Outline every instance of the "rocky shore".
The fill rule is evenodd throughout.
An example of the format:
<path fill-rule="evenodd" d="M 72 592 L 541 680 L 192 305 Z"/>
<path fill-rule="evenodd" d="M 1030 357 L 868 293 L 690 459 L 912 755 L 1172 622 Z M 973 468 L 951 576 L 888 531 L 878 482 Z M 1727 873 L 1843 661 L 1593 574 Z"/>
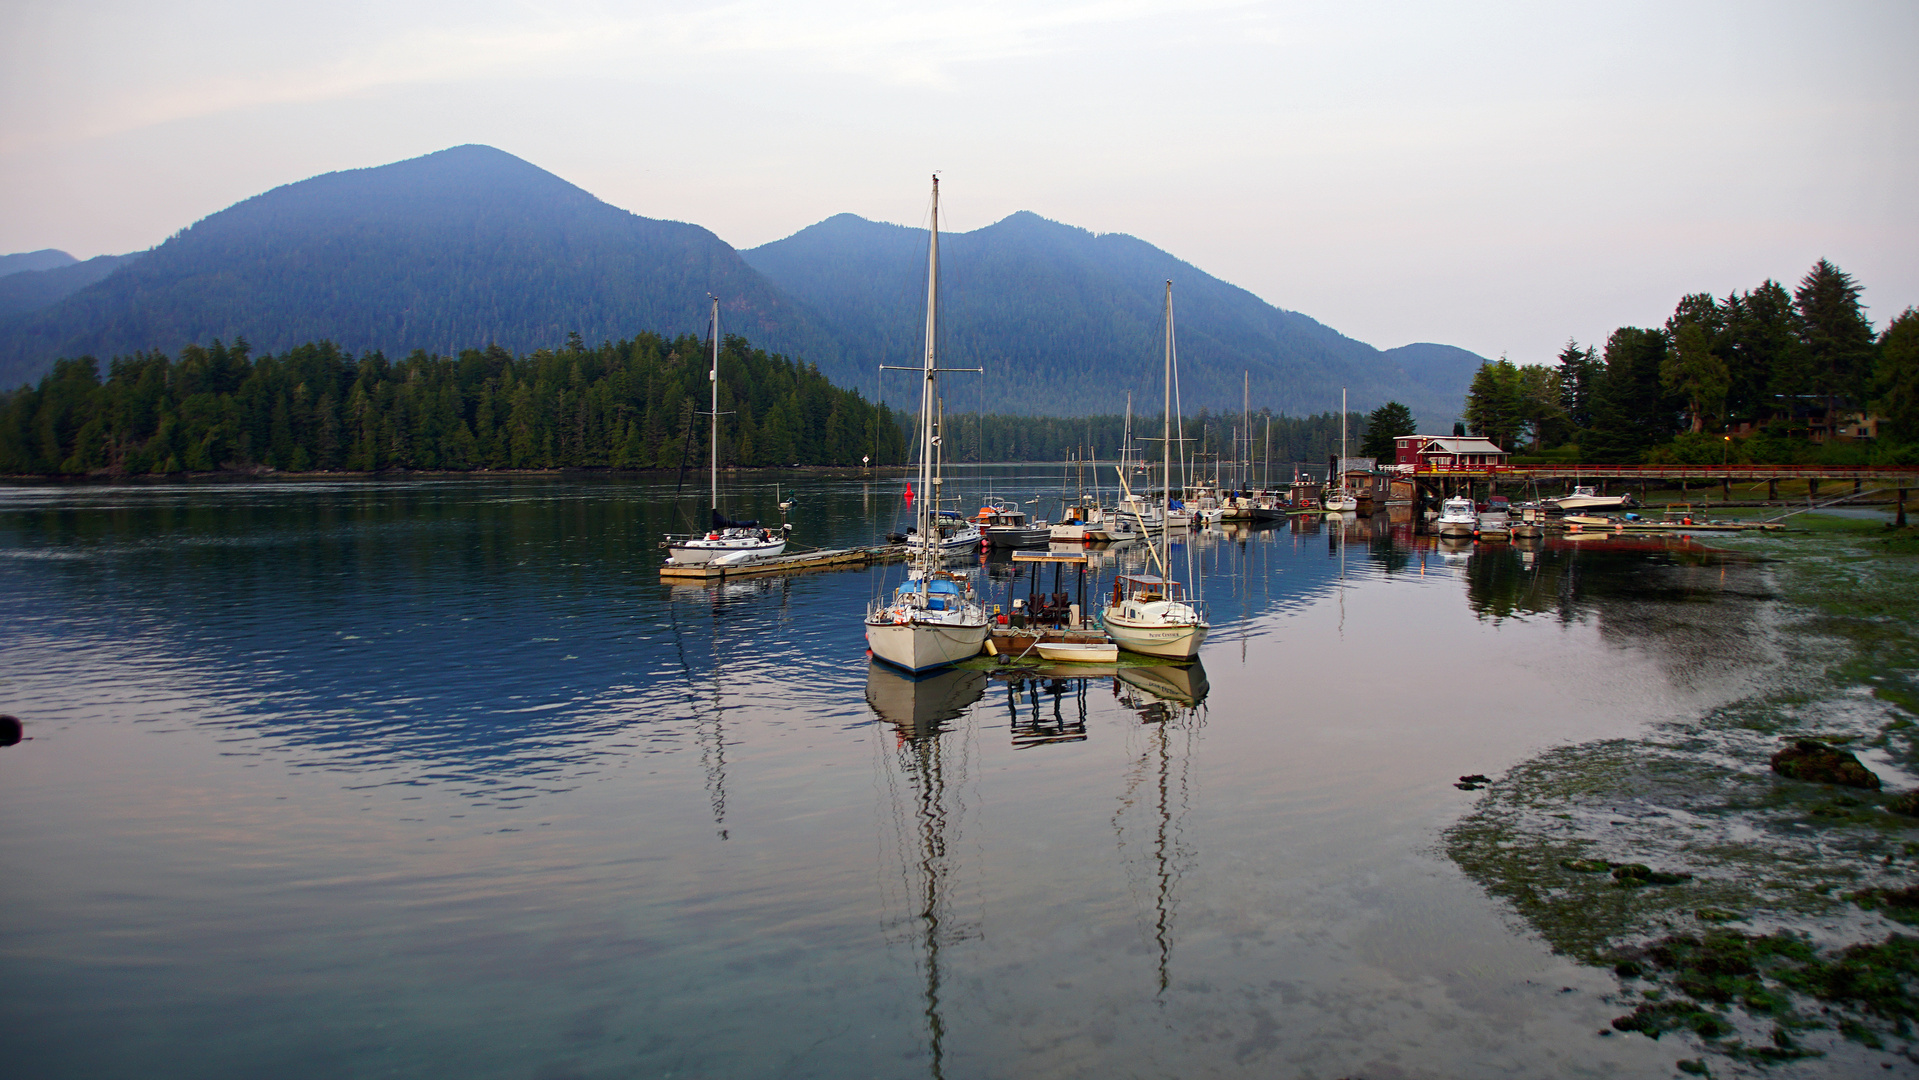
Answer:
<path fill-rule="evenodd" d="M 1619 1015 L 1602 1037 L 1673 1039 L 1691 1053 L 1678 1067 L 1692 1074 L 1919 1075 L 1919 815 L 1919 534 L 1868 521 L 1819 518 L 1792 535 L 1742 537 L 1727 544 L 1758 560 L 1771 589 L 1768 661 L 1749 695 L 1700 716 L 1667 720 L 1637 737 L 1555 748 L 1483 784 L 1475 808 L 1444 834 L 1445 852 L 1559 952 L 1617 973 Z"/>

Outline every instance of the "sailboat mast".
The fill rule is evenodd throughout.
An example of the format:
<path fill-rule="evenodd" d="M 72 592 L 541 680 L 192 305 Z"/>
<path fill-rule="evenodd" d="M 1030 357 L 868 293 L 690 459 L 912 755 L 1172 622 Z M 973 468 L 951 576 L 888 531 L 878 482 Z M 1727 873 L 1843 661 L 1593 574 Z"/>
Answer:
<path fill-rule="evenodd" d="M 936 500 L 933 454 L 935 445 L 936 368 L 939 198 L 938 179 L 936 174 L 932 179 L 928 276 L 921 417 L 922 421 L 921 476 L 922 499 L 917 518 L 918 534 L 923 552 L 928 555 L 934 550 L 933 524 L 936 518 L 928 509 Z"/>
<path fill-rule="evenodd" d="M 1166 281 L 1165 306 L 1165 397 L 1163 409 L 1163 471 L 1168 480 L 1165 511 L 1162 517 L 1162 550 L 1165 554 L 1162 564 L 1163 572 L 1168 569 L 1164 563 L 1170 559 L 1170 487 L 1172 392 L 1174 327 L 1172 301 L 1172 283 L 1170 279 Z"/>
<path fill-rule="evenodd" d="M 1342 387 L 1341 432 L 1341 442 L 1339 466 L 1341 492 L 1345 487 L 1345 459 L 1348 455 L 1347 438 L 1347 388 Z"/>
<path fill-rule="evenodd" d="M 1243 371 L 1243 414 L 1242 427 L 1245 451 L 1239 465 L 1240 481 L 1239 486 L 1242 491 L 1251 486 L 1250 451 L 1252 441 L 1250 425 L 1250 371 Z"/>
<path fill-rule="evenodd" d="M 719 301 L 718 296 L 711 296 L 712 356 L 709 378 L 711 403 L 710 408 L 709 458 L 711 509 L 718 512 L 717 485 L 717 433 L 719 412 L 717 408 L 717 374 L 720 346 Z"/>

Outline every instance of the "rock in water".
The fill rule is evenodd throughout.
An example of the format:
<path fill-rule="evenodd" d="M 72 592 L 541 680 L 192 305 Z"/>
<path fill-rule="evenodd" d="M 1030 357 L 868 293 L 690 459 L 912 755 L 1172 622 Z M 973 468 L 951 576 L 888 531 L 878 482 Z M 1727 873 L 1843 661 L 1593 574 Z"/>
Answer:
<path fill-rule="evenodd" d="M 1792 745 L 1777 752 L 1770 759 L 1772 770 L 1789 778 L 1815 783 L 1834 784 L 1878 791 L 1881 787 L 1880 778 L 1862 765 L 1853 754 L 1812 739 L 1796 739 Z"/>
<path fill-rule="evenodd" d="M 0 714 L 0 746 L 9 746 L 14 745 L 21 741 L 23 733 L 23 725 L 15 716 Z"/>

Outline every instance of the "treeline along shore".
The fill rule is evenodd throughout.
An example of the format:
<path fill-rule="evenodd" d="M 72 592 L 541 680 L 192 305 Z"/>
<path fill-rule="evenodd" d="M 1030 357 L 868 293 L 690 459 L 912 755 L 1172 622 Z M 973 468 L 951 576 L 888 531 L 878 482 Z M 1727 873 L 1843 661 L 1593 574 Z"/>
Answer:
<path fill-rule="evenodd" d="M 354 356 L 324 341 L 255 357 L 244 340 L 113 359 L 103 374 L 95 357 L 62 360 L 36 384 L 0 394 L 0 474 L 22 476 L 130 476 L 268 469 L 289 472 L 540 470 L 573 468 L 674 469 L 707 461 L 709 342 L 645 334 L 589 348 L 574 334 L 562 348 L 515 356 L 497 345 L 439 357 L 419 351 L 396 363 L 377 351 Z M 760 350 L 729 336 L 720 349 L 720 457 L 723 467 L 902 465 L 911 453 L 912 416 L 830 384 L 814 366 Z M 943 443 L 949 462 L 1114 460 L 1124 443 L 1124 417 L 1067 418 L 947 413 Z M 1300 417 L 1201 413 L 1186 419 L 1187 458 L 1209 473 L 1214 459 L 1270 461 L 1277 480 L 1297 461 L 1323 462 L 1339 442 L 1337 413 Z M 1158 460 L 1159 445 L 1136 437 L 1135 456 Z M 1364 435 L 1366 417 L 1349 416 L 1356 444 Z M 1158 431 L 1157 416 L 1136 418 L 1136 429 Z"/>
<path fill-rule="evenodd" d="M 1464 413 L 1472 430 L 1510 449 L 1530 448 L 1532 459 L 1599 463 L 1893 465 L 1919 464 L 1919 310 L 1908 307 L 1877 332 L 1865 312 L 1860 284 L 1832 263 L 1821 259 L 1791 292 L 1774 279 L 1720 299 L 1706 292 L 1682 297 L 1662 327 L 1622 327 L 1612 331 L 1602 349 L 1569 341 L 1554 365 L 1517 365 L 1505 359 L 1481 366 L 1470 386 Z"/>
<path fill-rule="evenodd" d="M 355 357 L 324 341 L 254 358 L 244 341 L 114 359 L 103 379 L 95 358 L 61 360 L 38 384 L 0 396 L 0 473 L 19 475 L 141 475 L 266 467 L 291 472 L 582 468 L 672 468 L 706 459 L 709 350 L 701 340 L 645 334 L 588 348 L 574 334 L 565 347 L 516 357 L 496 346 L 437 357 L 418 351 L 395 363 L 375 351 Z M 770 354 L 729 336 L 719 357 L 723 460 L 735 465 L 858 465 L 864 455 L 884 464 L 903 461 L 908 447 L 901 416 L 831 384 L 813 366 Z"/>

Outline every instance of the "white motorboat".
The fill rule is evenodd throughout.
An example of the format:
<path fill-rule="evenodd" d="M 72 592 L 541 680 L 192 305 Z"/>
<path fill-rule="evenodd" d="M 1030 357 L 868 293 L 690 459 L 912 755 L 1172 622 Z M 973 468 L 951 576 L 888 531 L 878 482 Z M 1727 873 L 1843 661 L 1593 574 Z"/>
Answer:
<path fill-rule="evenodd" d="M 1068 505 L 1061 521 L 1049 527 L 1050 540 L 1090 543 L 1120 542 L 1138 539 L 1140 535 L 1138 528 L 1119 511 L 1102 507 L 1086 501 Z"/>
<path fill-rule="evenodd" d="M 1105 630 L 1119 647 L 1141 654 L 1181 659 L 1195 658 L 1210 628 L 1202 605 L 1186 596 L 1181 584 L 1171 579 L 1166 557 L 1170 554 L 1170 526 L 1162 519 L 1159 545 L 1153 546 L 1148 535 L 1150 555 L 1160 566 L 1163 575 L 1117 575 L 1113 594 L 1101 617 Z M 1171 281 L 1165 283 L 1165 396 L 1163 446 L 1165 475 L 1170 478 L 1172 395 L 1176 354 Z M 1192 544 L 1186 545 L 1190 561 Z"/>
<path fill-rule="evenodd" d="M 1472 499 L 1463 497 L 1454 497 L 1444 500 L 1436 524 L 1438 533 L 1442 536 L 1470 536 L 1478 526 L 1478 518 Z"/>
<path fill-rule="evenodd" d="M 1609 496 L 1599 494 L 1594 486 L 1580 484 L 1568 495 L 1540 500 L 1544 504 L 1556 507 L 1562 511 L 1579 511 L 1629 508 L 1638 504 L 1629 494 Z"/>
<path fill-rule="evenodd" d="M 791 527 L 783 524 L 779 531 L 760 527 L 759 521 L 733 521 L 719 510 L 717 474 L 718 438 L 718 367 L 720 346 L 719 299 L 712 297 L 712 354 L 709 381 L 712 396 L 709 454 L 711 508 L 708 532 L 689 536 L 668 536 L 665 543 L 672 563 L 684 565 L 718 563 L 732 565 L 782 554 L 787 542 L 786 533 Z M 783 512 L 789 504 L 782 502 Z"/>
<path fill-rule="evenodd" d="M 989 619 L 968 578 L 941 568 L 945 547 L 940 538 L 943 518 L 932 495 L 941 489 L 938 380 L 941 369 L 937 366 L 938 294 L 938 177 L 933 178 L 923 365 L 909 370 L 921 373 L 920 444 L 920 489 L 929 496 L 918 501 L 909 576 L 892 594 L 870 602 L 864 622 L 866 639 L 874 657 L 909 671 L 921 673 L 978 655 L 989 631 Z M 970 530 L 972 546 L 979 543 L 978 525 L 958 519 L 965 529 L 953 532 L 954 537 Z"/>
<path fill-rule="evenodd" d="M 936 537 L 935 546 L 945 550 L 971 549 L 980 547 L 985 534 L 977 523 L 968 521 L 954 511 L 940 511 L 935 516 L 933 532 Z M 888 538 L 912 546 L 918 543 L 918 525 L 908 527 L 904 532 Z"/>

